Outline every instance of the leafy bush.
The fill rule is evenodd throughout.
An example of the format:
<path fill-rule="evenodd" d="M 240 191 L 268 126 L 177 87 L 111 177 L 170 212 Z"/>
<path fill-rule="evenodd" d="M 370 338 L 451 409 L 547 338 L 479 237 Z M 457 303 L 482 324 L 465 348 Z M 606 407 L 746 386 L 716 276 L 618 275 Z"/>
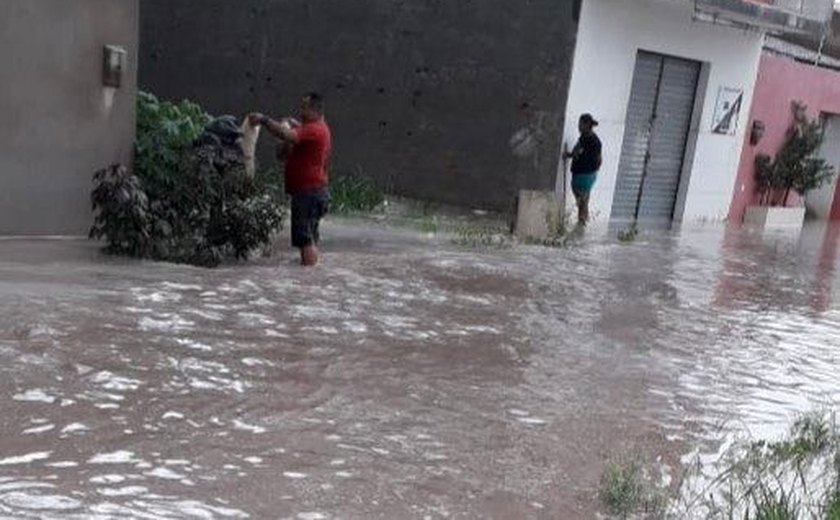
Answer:
<path fill-rule="evenodd" d="M 330 187 L 331 199 L 331 210 L 336 213 L 365 212 L 374 210 L 381 206 L 385 200 L 384 192 L 369 178 L 357 173 L 352 175 L 339 176 L 333 180 Z"/>
<path fill-rule="evenodd" d="M 177 105 L 158 101 L 153 95 L 143 94 L 138 99 L 138 131 L 134 175 L 129 174 L 124 167 L 116 165 L 96 173 L 92 201 L 95 212 L 95 221 L 90 233 L 92 238 L 104 238 L 111 253 L 213 267 L 228 257 L 244 258 L 254 249 L 269 242 L 272 234 L 282 226 L 284 211 L 280 190 L 266 182 L 258 182 L 246 175 L 243 153 L 235 140 L 221 139 L 211 131 L 225 119 L 214 120 L 196 105 L 186 102 Z"/>
<path fill-rule="evenodd" d="M 245 199 L 238 199 L 227 205 L 222 220 L 224 224 L 223 237 L 229 237 L 230 244 L 236 257 L 243 258 L 259 244 L 265 244 L 270 241 L 272 233 L 279 228 L 282 224 L 284 214 L 274 198 L 269 194 L 263 194 Z"/>
<path fill-rule="evenodd" d="M 98 211 L 90 233 L 91 238 L 108 237 L 107 249 L 113 253 L 140 257 L 148 255 L 151 217 L 149 213 L 149 202 L 138 177 L 129 174 L 124 166 L 116 164 L 95 173 L 94 180 L 96 186 L 91 195 L 93 205 Z"/>
<path fill-rule="evenodd" d="M 810 120 L 804 115 L 805 107 L 801 104 L 794 104 L 794 110 L 797 115 L 797 122 L 790 130 L 786 141 L 774 159 L 765 154 L 757 155 L 755 161 L 756 179 L 761 205 L 782 206 L 786 205 L 791 191 L 795 192 L 802 196 L 830 181 L 834 174 L 833 167 L 817 155 L 823 140 L 822 126 L 819 121 Z"/>
<path fill-rule="evenodd" d="M 134 169 L 136 175 L 148 182 L 154 182 L 163 187 L 177 178 L 182 170 L 184 154 L 202 134 L 206 126 L 213 120 L 198 104 L 186 101 L 176 104 L 160 100 L 150 93 L 139 92 L 137 103 L 137 116 Z"/>

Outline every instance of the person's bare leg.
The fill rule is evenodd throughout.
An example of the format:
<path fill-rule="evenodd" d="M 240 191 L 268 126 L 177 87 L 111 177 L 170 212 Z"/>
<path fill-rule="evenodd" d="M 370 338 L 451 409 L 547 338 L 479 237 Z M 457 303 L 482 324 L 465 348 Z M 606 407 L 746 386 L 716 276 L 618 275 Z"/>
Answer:
<path fill-rule="evenodd" d="M 316 266 L 319 260 L 319 252 L 317 247 L 314 243 L 301 249 L 302 265 L 308 267 L 312 267 Z"/>
<path fill-rule="evenodd" d="M 579 225 L 586 225 L 589 220 L 589 193 L 581 194 L 576 196 L 576 199 L 578 207 L 578 221 Z"/>
<path fill-rule="evenodd" d="M 582 224 L 584 216 L 583 199 L 583 195 L 576 193 L 574 196 L 578 211 L 578 218 L 577 225 L 579 226 Z"/>

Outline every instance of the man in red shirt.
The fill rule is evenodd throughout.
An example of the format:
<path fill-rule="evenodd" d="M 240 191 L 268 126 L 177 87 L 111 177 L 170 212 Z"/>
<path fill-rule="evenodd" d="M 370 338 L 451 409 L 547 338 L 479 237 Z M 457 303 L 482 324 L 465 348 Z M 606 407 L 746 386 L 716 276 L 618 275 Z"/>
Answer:
<path fill-rule="evenodd" d="M 324 118 L 324 102 L 321 95 L 311 92 L 302 97 L 300 111 L 301 123 L 287 117 L 279 122 L 260 114 L 254 114 L 250 116 L 251 123 L 263 125 L 273 136 L 282 141 L 284 145 L 290 148 L 286 154 L 285 181 L 286 190 L 292 200 L 292 221 L 291 226 L 292 246 L 301 249 L 301 261 L 304 266 L 315 266 L 319 259 L 319 223 L 329 209 L 328 166 L 332 145 L 331 132 Z"/>

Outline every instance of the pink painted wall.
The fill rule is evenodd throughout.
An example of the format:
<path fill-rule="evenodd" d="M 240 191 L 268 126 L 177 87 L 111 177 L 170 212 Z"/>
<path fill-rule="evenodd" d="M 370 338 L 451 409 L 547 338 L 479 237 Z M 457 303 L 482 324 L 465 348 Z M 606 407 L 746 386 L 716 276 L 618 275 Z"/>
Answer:
<path fill-rule="evenodd" d="M 800 63 L 789 59 L 764 54 L 761 58 L 751 113 L 747 122 L 747 130 L 729 213 L 729 223 L 741 223 L 747 207 L 755 202 L 754 162 L 757 154 L 762 153 L 774 156 L 784 143 L 786 133 L 792 122 L 791 102 L 796 101 L 805 102 L 811 118 L 823 113 L 840 115 L 840 72 L 834 71 Z M 766 129 L 764 137 L 757 146 L 752 146 L 749 141 L 752 125 L 755 120 L 764 121 Z M 835 195 L 831 213 L 831 219 L 840 219 L 840 197 Z"/>

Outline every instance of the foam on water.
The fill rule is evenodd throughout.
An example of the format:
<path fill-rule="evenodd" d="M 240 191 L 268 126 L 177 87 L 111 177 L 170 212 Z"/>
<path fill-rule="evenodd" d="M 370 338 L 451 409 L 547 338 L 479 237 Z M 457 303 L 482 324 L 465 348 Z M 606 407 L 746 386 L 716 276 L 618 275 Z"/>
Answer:
<path fill-rule="evenodd" d="M 82 504 L 80 501 L 69 497 L 58 495 L 48 495 L 31 492 L 19 491 L 14 491 L 0 495 L 0 502 L 10 507 L 18 509 L 34 511 L 58 511 L 67 512 L 80 508 Z"/>
<path fill-rule="evenodd" d="M 233 419 L 232 423 L 235 429 L 246 431 L 250 432 L 254 434 L 261 434 L 267 431 L 265 427 L 249 424 L 244 422 L 238 419 Z"/>
<path fill-rule="evenodd" d="M 325 514 L 318 512 L 304 512 L 298 514 L 297 517 L 300 520 L 325 520 L 328 518 Z"/>
<path fill-rule="evenodd" d="M 22 455 L 8 457 L 0 459 L 0 466 L 4 466 L 26 464 L 47 459 L 51 456 L 52 452 L 50 451 L 44 451 L 40 452 L 34 452 Z"/>
<path fill-rule="evenodd" d="M 195 322 L 188 320 L 177 315 L 172 314 L 167 316 L 160 316 L 152 317 L 144 316 L 138 321 L 138 326 L 141 330 L 151 332 L 164 332 L 168 333 L 181 332 L 186 332 L 194 329 Z"/>
<path fill-rule="evenodd" d="M 115 474 L 106 474 L 92 477 L 88 480 L 95 484 L 112 484 L 124 482 L 127 478 L 123 475 Z"/>
<path fill-rule="evenodd" d="M 67 425 L 61 429 L 61 433 L 66 434 L 71 433 L 84 432 L 90 429 L 84 424 L 76 422 L 78 423 L 71 423 Z"/>
<path fill-rule="evenodd" d="M 179 480 L 184 478 L 184 475 L 179 474 L 167 468 L 163 467 L 159 467 L 145 473 L 144 475 L 157 478 L 171 480 Z"/>
<path fill-rule="evenodd" d="M 23 430 L 21 434 L 27 435 L 44 433 L 53 430 L 56 426 L 52 424 L 45 424 L 45 425 L 33 427 Z"/>
<path fill-rule="evenodd" d="M 69 461 L 56 461 L 58 462 L 53 462 L 45 464 L 46 466 L 56 468 L 73 468 L 79 466 L 79 462 Z"/>
<path fill-rule="evenodd" d="M 96 454 L 88 460 L 88 464 L 128 464 L 142 462 L 136 456 L 134 452 L 126 450 L 118 450 L 113 452 Z"/>
<path fill-rule="evenodd" d="M 149 490 L 147 487 L 133 485 L 129 486 L 112 488 L 103 488 L 99 490 L 99 493 L 107 497 L 116 497 L 139 496 L 147 494 Z"/>
<path fill-rule="evenodd" d="M 92 378 L 92 382 L 99 385 L 102 388 L 114 391 L 130 391 L 137 390 L 143 382 L 136 379 L 120 376 L 108 371 L 102 371 L 95 374 Z"/>
<path fill-rule="evenodd" d="M 187 338 L 175 338 L 174 341 L 179 345 L 191 349 L 199 351 L 209 352 L 213 350 L 211 346 L 204 343 Z"/>
<path fill-rule="evenodd" d="M 55 402 L 56 398 L 45 391 L 41 389 L 32 389 L 21 393 L 15 394 L 13 397 L 14 400 L 24 402 L 37 402 L 51 404 Z"/>

